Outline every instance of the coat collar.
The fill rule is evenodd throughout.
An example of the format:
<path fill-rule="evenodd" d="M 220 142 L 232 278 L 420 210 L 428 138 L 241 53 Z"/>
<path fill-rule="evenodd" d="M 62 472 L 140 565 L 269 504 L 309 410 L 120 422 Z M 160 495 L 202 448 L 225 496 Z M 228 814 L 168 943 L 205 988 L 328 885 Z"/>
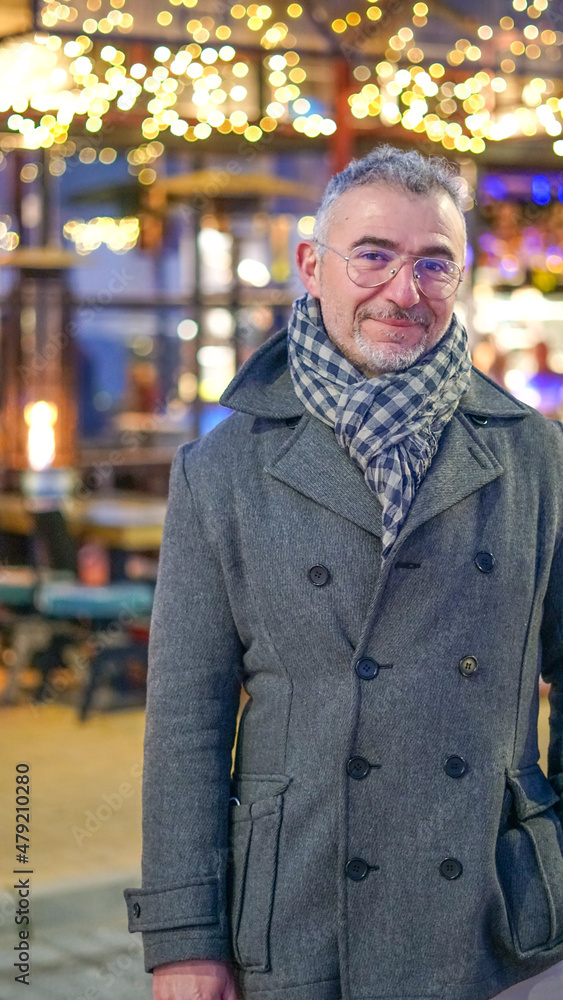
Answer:
<path fill-rule="evenodd" d="M 295 394 L 287 362 L 287 329 L 283 329 L 265 342 L 244 364 L 222 394 L 220 402 L 231 409 L 262 417 L 277 419 L 287 419 L 300 416 L 305 412 L 303 405 Z M 473 367 L 470 390 L 461 398 L 458 410 L 469 415 L 503 418 L 522 418 L 528 414 L 529 408 Z"/>
<path fill-rule="evenodd" d="M 287 329 L 283 329 L 275 335 L 267 340 L 241 367 L 220 398 L 220 403 L 233 409 L 257 416 L 284 419 L 301 416 L 305 409 L 295 394 L 288 366 L 287 341 Z"/>
<path fill-rule="evenodd" d="M 295 394 L 287 364 L 287 330 L 282 330 L 259 348 L 241 368 L 221 397 L 221 403 L 235 410 L 266 418 L 285 419 L 305 416 L 266 468 L 268 473 L 315 502 L 379 537 L 382 533 L 382 510 L 378 497 L 368 488 L 361 471 L 348 457 L 337 441 L 332 429 L 306 412 Z M 472 416 L 512 419 L 525 417 L 530 409 L 473 368 L 470 390 L 464 395 L 454 416 L 442 433 L 438 452 L 414 499 L 396 544 L 400 546 L 416 527 L 450 507 L 502 474 L 503 467 L 484 441 L 481 429 L 468 419 Z"/>

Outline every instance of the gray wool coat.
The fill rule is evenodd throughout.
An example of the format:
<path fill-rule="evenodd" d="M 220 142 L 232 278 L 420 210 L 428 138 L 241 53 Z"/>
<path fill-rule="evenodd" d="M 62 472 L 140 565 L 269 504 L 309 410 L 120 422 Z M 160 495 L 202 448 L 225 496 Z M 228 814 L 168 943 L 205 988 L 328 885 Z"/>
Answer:
<path fill-rule="evenodd" d="M 263 1000 L 485 1000 L 563 959 L 563 437 L 561 424 L 546 419 L 473 370 L 471 388 L 447 427 L 384 569 L 380 568 L 381 507 L 359 470 L 340 447 L 331 428 L 302 411 L 287 370 L 286 331 L 272 337 L 242 368 L 221 398 L 235 412 L 208 435 L 179 449 L 173 467 L 151 635 L 144 779 L 143 889 L 126 889 L 130 929 L 143 931 L 147 972 L 165 962 L 190 958 L 231 960 L 241 997 Z M 538 674 L 552 683 L 549 781 L 537 763 Z M 231 760 L 241 682 L 249 695 L 240 724 L 232 779 Z"/>

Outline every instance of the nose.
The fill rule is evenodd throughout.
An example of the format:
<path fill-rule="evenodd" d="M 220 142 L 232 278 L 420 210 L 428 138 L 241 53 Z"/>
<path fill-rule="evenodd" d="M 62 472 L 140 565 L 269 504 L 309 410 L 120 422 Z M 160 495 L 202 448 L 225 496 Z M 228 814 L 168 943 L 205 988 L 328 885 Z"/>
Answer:
<path fill-rule="evenodd" d="M 389 278 L 382 288 L 387 299 L 404 308 L 408 308 L 416 304 L 420 301 L 420 293 L 414 277 L 414 261 L 406 259 L 399 263 L 396 271 L 393 277 Z"/>

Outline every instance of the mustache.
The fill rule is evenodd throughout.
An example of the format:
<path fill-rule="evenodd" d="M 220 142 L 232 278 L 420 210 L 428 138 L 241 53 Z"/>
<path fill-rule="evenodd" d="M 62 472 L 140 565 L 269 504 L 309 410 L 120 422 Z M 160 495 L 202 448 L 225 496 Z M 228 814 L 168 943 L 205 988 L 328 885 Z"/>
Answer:
<path fill-rule="evenodd" d="M 393 319 L 407 321 L 412 323 L 416 323 L 427 329 L 430 325 L 431 320 L 427 315 L 413 310 L 407 310 L 391 308 L 381 309 L 376 311 L 366 308 L 358 311 L 357 317 L 360 322 L 367 319 L 378 320 Z"/>

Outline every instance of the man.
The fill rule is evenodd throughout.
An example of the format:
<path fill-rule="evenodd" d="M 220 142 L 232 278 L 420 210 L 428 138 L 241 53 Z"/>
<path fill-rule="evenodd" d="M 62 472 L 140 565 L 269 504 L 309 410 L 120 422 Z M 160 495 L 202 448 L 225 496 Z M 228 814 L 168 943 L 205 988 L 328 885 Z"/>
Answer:
<path fill-rule="evenodd" d="M 155 1000 L 485 1000 L 563 960 L 563 567 L 562 430 L 472 370 L 465 332 L 452 312 L 464 264 L 465 228 L 456 182 L 445 162 L 381 146 L 331 179 L 320 208 L 313 240 L 299 245 L 296 262 L 307 293 L 295 303 L 289 327 L 269 340 L 241 369 L 221 399 L 236 412 L 206 437 L 179 450 L 174 463 L 152 629 L 145 754 L 143 890 L 126 889 L 131 930 L 143 930 L 147 971 L 153 971 Z M 552 687 L 549 781 L 536 763 L 539 668 Z M 250 696 L 240 722 L 232 781 L 230 767 L 241 681 Z"/>

